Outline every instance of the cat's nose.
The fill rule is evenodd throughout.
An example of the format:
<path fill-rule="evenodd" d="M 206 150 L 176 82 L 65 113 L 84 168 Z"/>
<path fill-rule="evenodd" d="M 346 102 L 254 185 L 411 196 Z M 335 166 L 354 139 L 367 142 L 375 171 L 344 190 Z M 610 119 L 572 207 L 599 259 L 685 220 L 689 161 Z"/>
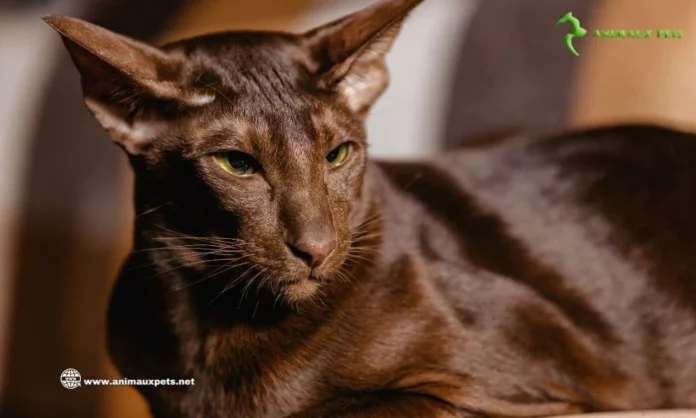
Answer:
<path fill-rule="evenodd" d="M 309 236 L 301 237 L 297 240 L 289 244 L 290 247 L 294 255 L 304 260 L 310 267 L 315 268 L 321 265 L 337 246 L 335 237 L 332 233 L 330 236 Z"/>

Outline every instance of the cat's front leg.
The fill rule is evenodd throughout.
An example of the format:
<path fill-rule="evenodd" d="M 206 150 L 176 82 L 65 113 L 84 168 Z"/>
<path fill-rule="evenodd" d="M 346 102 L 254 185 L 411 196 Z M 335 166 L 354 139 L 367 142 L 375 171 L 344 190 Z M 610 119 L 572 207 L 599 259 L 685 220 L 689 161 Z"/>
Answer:
<path fill-rule="evenodd" d="M 438 399 L 418 394 L 384 392 L 367 395 L 344 397 L 305 411 L 295 414 L 287 418 L 405 418 L 412 417 L 443 418 L 475 418 L 479 415 L 460 410 L 453 406 Z"/>
<path fill-rule="evenodd" d="M 286 418 L 407 418 L 411 417 L 422 418 L 480 418 L 492 416 L 515 418 L 525 418 L 570 415 L 587 412 L 584 407 L 578 404 L 563 402 L 516 403 L 484 397 L 473 399 L 469 402 L 458 403 L 454 398 L 449 402 L 438 397 L 420 393 L 389 391 L 365 395 L 349 396 L 341 397 L 293 415 Z"/>

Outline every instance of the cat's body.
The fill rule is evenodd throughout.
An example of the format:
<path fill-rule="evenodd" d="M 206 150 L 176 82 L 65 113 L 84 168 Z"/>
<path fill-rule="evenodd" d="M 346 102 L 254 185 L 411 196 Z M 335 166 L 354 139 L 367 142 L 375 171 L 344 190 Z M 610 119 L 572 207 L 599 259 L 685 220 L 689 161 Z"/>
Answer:
<path fill-rule="evenodd" d="M 45 18 L 61 35 L 81 75 L 86 106 L 128 155 L 135 174 L 135 246 L 122 270 L 112 298 L 109 317 L 109 351 L 122 374 L 129 379 L 196 379 L 193 386 L 140 386 L 156 418 L 458 417 L 462 416 L 531 417 L 577 412 L 696 406 L 696 225 L 694 221 L 696 137 L 652 127 L 626 127 L 563 135 L 553 138 L 510 138 L 451 153 L 427 163 L 378 163 L 368 161 L 364 118 L 389 81 L 384 60 L 405 17 L 421 0 L 382 0 L 367 9 L 305 33 L 235 32 L 199 37 L 156 48 L 77 19 L 53 16 Z"/>
<path fill-rule="evenodd" d="M 370 212 L 379 216 L 370 229 L 375 238 L 370 267 L 351 269 L 356 285 L 293 313 L 282 309 L 253 312 L 258 295 L 251 291 L 240 309 L 235 291 L 209 305 L 200 285 L 176 291 L 196 274 L 165 272 L 167 280 L 139 281 L 169 267 L 125 268 L 111 317 L 116 362 L 128 378 L 190 376 L 196 379 L 195 387 L 145 389 L 153 406 L 162 404 L 161 394 L 172 393 L 162 416 L 240 417 L 449 416 L 478 411 L 488 416 L 539 416 L 577 411 L 626 410 L 696 406 L 696 259 L 696 225 L 690 208 L 696 207 L 692 181 L 696 176 L 696 139 L 692 136 L 652 127 L 639 126 L 592 131 L 546 139 L 512 138 L 502 142 L 464 150 L 424 163 L 374 164 L 368 170 Z M 133 298 L 148 286 L 159 287 L 138 304 Z M 163 317 L 159 300 L 179 313 Z M 148 338 L 129 328 L 141 320 Z M 122 345 L 133 348 L 129 355 Z"/>

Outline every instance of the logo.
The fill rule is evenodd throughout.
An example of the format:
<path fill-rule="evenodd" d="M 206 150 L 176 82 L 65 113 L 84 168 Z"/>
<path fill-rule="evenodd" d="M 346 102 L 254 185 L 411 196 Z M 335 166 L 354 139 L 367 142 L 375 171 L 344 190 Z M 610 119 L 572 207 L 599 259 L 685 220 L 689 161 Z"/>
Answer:
<path fill-rule="evenodd" d="M 81 375 L 76 369 L 70 368 L 63 371 L 60 376 L 60 381 L 63 386 L 67 389 L 74 389 L 81 386 Z"/>
<path fill-rule="evenodd" d="M 593 32 L 593 39 L 649 39 L 654 37 L 658 39 L 680 39 L 684 37 L 684 31 L 680 29 L 608 29 L 595 29 Z M 572 32 L 565 34 L 565 44 L 567 49 L 575 56 L 580 56 L 573 44 L 574 39 L 583 37 L 589 32 L 581 26 L 579 19 L 573 16 L 572 12 L 568 12 L 556 22 L 556 26 L 567 23 L 571 26 Z"/>
<path fill-rule="evenodd" d="M 579 56 L 579 53 L 575 49 L 573 45 L 573 39 L 583 37 L 587 34 L 587 30 L 582 27 L 579 20 L 572 15 L 572 12 L 567 12 L 562 18 L 557 21 L 556 25 L 567 23 L 571 25 L 573 31 L 565 35 L 565 43 L 568 50 L 575 56 Z"/>

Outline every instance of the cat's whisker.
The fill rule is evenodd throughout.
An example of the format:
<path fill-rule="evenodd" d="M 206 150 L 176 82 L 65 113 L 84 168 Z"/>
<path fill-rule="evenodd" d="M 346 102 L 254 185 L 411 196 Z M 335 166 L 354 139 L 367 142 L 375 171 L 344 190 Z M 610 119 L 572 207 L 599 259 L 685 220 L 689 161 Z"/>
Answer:
<path fill-rule="evenodd" d="M 377 246 L 373 245 L 372 246 L 370 242 L 361 242 L 357 241 L 355 242 L 351 242 L 351 246 L 349 247 L 349 251 L 356 250 L 373 250 L 379 252 L 379 248 Z"/>
<path fill-rule="evenodd" d="M 371 238 L 360 239 L 349 241 L 349 250 L 361 248 L 366 248 L 375 249 L 380 246 L 377 245 L 379 241 L 375 241 L 376 237 L 369 237 Z"/>
<path fill-rule="evenodd" d="M 371 216 L 370 216 L 364 220 L 355 228 L 355 232 L 358 233 L 364 231 L 365 231 L 370 227 L 382 221 L 382 219 L 383 219 L 381 214 L 376 214 Z"/>
<path fill-rule="evenodd" d="M 282 295 L 283 294 L 278 293 L 276 297 L 273 305 L 273 308 L 274 310 L 279 300 L 281 299 Z"/>
<path fill-rule="evenodd" d="M 355 235 L 351 236 L 349 240 L 351 244 L 352 244 L 365 241 L 372 240 L 380 239 L 383 235 L 382 233 L 369 233 L 371 234 L 367 234 Z"/>
<path fill-rule="evenodd" d="M 341 268 L 338 272 L 346 284 L 350 285 L 353 284 L 358 286 L 362 292 L 366 293 L 367 289 L 362 281 L 356 278 L 350 271 L 345 269 L 346 268 Z"/>
<path fill-rule="evenodd" d="M 267 284 L 265 283 L 271 282 L 272 284 L 272 279 L 275 277 L 272 275 L 265 275 L 267 276 L 263 278 L 257 287 L 257 290 L 256 294 L 258 297 L 260 290 Z"/>
<path fill-rule="evenodd" d="M 207 275 L 202 278 L 188 284 L 177 289 L 172 290 L 174 291 L 180 291 L 191 287 L 202 282 L 211 278 L 222 274 L 233 269 L 249 264 L 249 262 L 242 262 L 240 263 L 231 265 L 227 264 L 225 268 L 219 268 Z"/>
<path fill-rule="evenodd" d="M 370 219 L 366 222 L 364 222 L 358 225 L 353 231 L 355 233 L 367 232 L 370 231 L 375 230 L 374 226 L 380 224 L 383 220 L 384 219 L 380 216 L 381 217 L 377 217 Z"/>
<path fill-rule="evenodd" d="M 242 302 L 246 297 L 248 293 L 249 290 L 256 279 L 267 270 L 267 268 L 263 268 L 254 276 L 250 279 L 248 280 L 247 284 L 243 288 L 238 308 L 238 310 Z"/>
<path fill-rule="evenodd" d="M 199 261 L 192 263 L 183 265 L 179 265 L 162 271 L 160 271 L 152 275 L 139 279 L 143 281 L 148 280 L 149 280 L 162 275 L 182 268 L 196 266 L 194 265 L 199 265 L 204 263 L 207 261 Z"/>
<path fill-rule="evenodd" d="M 166 251 L 175 252 L 188 252 L 193 253 L 200 256 L 206 256 L 217 255 L 228 256 L 247 253 L 248 252 L 241 249 L 228 248 L 222 247 L 204 247 L 194 246 L 190 247 L 184 246 L 175 246 L 171 247 L 162 247 L 161 250 L 152 250 L 148 252 L 153 253 Z"/>
<path fill-rule="evenodd" d="M 252 264 L 246 271 L 239 276 L 235 278 L 230 279 L 223 289 L 208 303 L 208 306 L 212 305 L 213 303 L 229 290 L 232 288 L 240 281 L 251 271 L 256 267 Z M 244 297 L 240 297 L 240 301 L 238 307 L 241 307 L 241 303 Z"/>
<path fill-rule="evenodd" d="M 134 218 L 137 219 L 141 217 L 155 212 L 165 207 L 166 206 L 173 204 L 174 203 L 170 201 L 160 205 L 146 210 L 140 213 L 135 215 Z"/>
<path fill-rule="evenodd" d="M 192 263 L 184 263 L 180 264 L 180 267 L 186 267 L 195 264 L 195 265 L 200 264 L 207 262 L 211 264 L 215 262 L 226 261 L 233 261 L 242 259 L 248 256 L 246 254 L 245 256 L 233 257 L 234 258 L 224 257 L 220 257 L 212 259 L 198 260 Z M 174 261 L 180 261 L 187 257 L 186 255 L 182 256 L 179 256 L 165 260 L 158 260 L 151 263 L 146 264 L 133 267 L 128 270 L 134 270 L 161 264 L 168 263 Z M 210 253 L 206 254 L 196 254 L 196 256 L 200 256 L 209 255 L 215 253 Z M 194 255 L 190 255 L 191 257 L 195 257 Z M 226 254 L 219 254 L 222 255 L 228 255 Z"/>
<path fill-rule="evenodd" d="M 185 234 L 151 222 L 148 223 L 169 233 L 173 235 L 170 237 L 156 237 L 153 239 L 186 239 L 204 241 L 233 242 L 238 242 L 243 240 L 236 238 L 225 237 L 201 236 L 196 236 Z"/>
<path fill-rule="evenodd" d="M 239 282 L 243 280 L 246 276 L 249 273 L 254 269 L 255 265 L 251 265 L 249 268 L 240 275 L 234 278 L 230 279 L 230 280 L 226 285 L 223 291 L 223 292 L 228 290 L 232 288 Z"/>
<path fill-rule="evenodd" d="M 132 253 L 160 252 L 182 250 L 194 251 L 199 254 L 229 253 L 242 252 L 245 250 L 226 247 L 221 247 L 209 245 L 176 245 L 174 246 L 167 246 L 147 248 L 132 251 Z"/>
<path fill-rule="evenodd" d="M 229 244 L 233 244 L 241 242 L 245 242 L 243 240 L 238 238 L 216 237 L 208 237 L 186 236 L 162 236 L 160 237 L 154 237 L 153 239 L 158 241 L 177 240 L 187 240 L 204 242 L 209 243 Z"/>
<path fill-rule="evenodd" d="M 376 253 L 367 253 L 355 252 L 346 257 L 347 260 L 352 261 L 356 261 L 353 259 L 358 259 L 358 258 L 367 263 L 371 263 L 372 264 L 376 262 L 376 258 L 380 256 Z"/>
<path fill-rule="evenodd" d="M 161 235 L 162 238 L 178 239 L 176 238 L 184 239 L 207 240 L 218 241 L 241 241 L 241 238 L 234 237 L 212 236 L 214 235 L 204 236 L 199 236 L 186 234 L 179 232 L 168 230 L 167 232 L 171 233 L 171 235 Z"/>
<path fill-rule="evenodd" d="M 257 302 L 251 317 L 253 321 L 253 319 L 254 319 L 259 306 L 260 300 L 257 300 Z"/>
<path fill-rule="evenodd" d="M 381 254 L 380 250 L 378 248 L 374 248 L 362 246 L 359 246 L 355 247 L 351 247 L 348 251 L 349 254 L 354 254 L 373 255 L 377 255 Z"/>
<path fill-rule="evenodd" d="M 316 300 L 326 309 L 328 309 L 328 307 L 325 301 L 326 295 L 326 291 L 320 288 L 316 290 L 319 295 L 319 296 Z"/>
<path fill-rule="evenodd" d="M 373 234 L 378 235 L 380 235 L 384 232 L 379 230 L 374 230 L 367 228 L 369 229 L 357 230 L 353 231 L 351 234 L 352 237 L 359 237 Z"/>
<path fill-rule="evenodd" d="M 202 260 L 194 262 L 188 263 L 184 263 L 180 265 L 175 266 L 166 270 L 158 272 L 155 274 L 144 278 L 141 280 L 148 280 L 166 273 L 174 271 L 183 268 L 197 266 L 203 264 L 209 264 L 215 262 L 227 261 L 232 262 L 236 261 L 245 257 L 238 258 L 221 258 L 210 260 Z M 178 257 L 177 259 L 169 260 L 172 261 L 179 260 Z M 161 264 L 161 262 L 156 262 L 155 264 Z M 137 268 L 142 268 L 142 266 Z"/>
<path fill-rule="evenodd" d="M 235 286 L 237 282 L 241 280 L 246 274 L 254 268 L 254 265 L 251 265 L 246 271 L 239 276 L 230 279 L 223 288 L 207 305 L 210 306 L 217 300 L 221 297 L 229 290 Z"/>
<path fill-rule="evenodd" d="M 347 272 L 339 270 L 337 273 L 338 276 L 340 280 L 344 282 L 349 284 L 353 281 Z"/>
<path fill-rule="evenodd" d="M 380 213 L 376 213 L 370 216 L 369 216 L 362 221 L 359 225 L 357 229 L 363 228 L 368 225 L 370 225 L 382 220 L 382 216 Z"/>
<path fill-rule="evenodd" d="M 373 260 L 367 257 L 361 255 L 355 254 L 350 254 L 349 256 L 348 254 L 347 260 L 351 261 L 355 261 L 360 260 L 366 262 L 373 262 Z"/>
<path fill-rule="evenodd" d="M 378 249 L 366 247 L 352 247 L 349 251 L 349 253 L 353 254 L 374 255 L 378 255 L 382 253 Z"/>
<path fill-rule="evenodd" d="M 139 266 L 133 268 L 130 270 L 176 261 L 180 261 L 189 257 L 203 258 L 203 260 L 198 260 L 194 262 L 184 263 L 168 271 L 171 271 L 177 268 L 184 267 L 206 263 L 211 264 L 221 261 L 232 261 L 239 260 L 253 254 L 253 253 L 231 245 L 223 243 L 197 243 L 193 244 L 166 245 L 161 247 L 146 248 L 133 251 L 133 253 L 144 252 L 154 253 L 168 251 L 174 252 L 179 251 L 190 251 L 194 253 L 190 254 L 185 254 L 165 260 L 157 260 L 152 263 Z"/>
<path fill-rule="evenodd" d="M 175 236 L 187 236 L 187 235 L 177 231 L 168 228 L 158 224 L 151 222 L 147 221 L 149 224 L 153 226 L 171 234 Z"/>
<path fill-rule="evenodd" d="M 229 262 L 233 262 L 237 261 L 242 260 L 251 256 L 251 254 L 246 254 L 240 257 L 238 257 L 234 260 Z M 216 271 L 220 269 L 219 267 Z M 246 262 L 244 263 L 249 263 L 247 262 Z M 213 273 L 215 273 L 214 271 Z"/>
<path fill-rule="evenodd" d="M 181 248 L 225 248 L 226 246 L 221 244 L 213 243 L 177 243 L 169 244 L 166 242 L 164 242 L 159 245 L 154 247 L 151 247 L 135 249 L 133 252 L 142 252 L 150 250 L 180 249 Z M 161 241 L 160 239 L 156 241 Z"/>
<path fill-rule="evenodd" d="M 351 239 L 354 240 L 362 240 L 372 238 L 377 238 L 382 237 L 383 233 L 379 232 L 374 232 L 364 231 L 366 232 L 362 232 L 355 234 L 351 235 Z"/>

